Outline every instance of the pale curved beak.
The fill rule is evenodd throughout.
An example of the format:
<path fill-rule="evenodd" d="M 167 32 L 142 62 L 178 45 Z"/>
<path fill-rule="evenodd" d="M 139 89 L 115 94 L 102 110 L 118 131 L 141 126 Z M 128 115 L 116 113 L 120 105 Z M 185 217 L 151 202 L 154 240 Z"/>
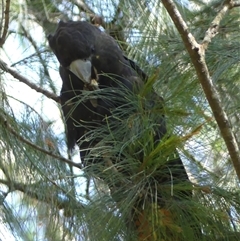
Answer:
<path fill-rule="evenodd" d="M 91 84 L 91 62 L 88 60 L 84 60 L 78 59 L 70 63 L 69 70 L 73 73 L 81 80 L 85 83 L 87 84 Z"/>

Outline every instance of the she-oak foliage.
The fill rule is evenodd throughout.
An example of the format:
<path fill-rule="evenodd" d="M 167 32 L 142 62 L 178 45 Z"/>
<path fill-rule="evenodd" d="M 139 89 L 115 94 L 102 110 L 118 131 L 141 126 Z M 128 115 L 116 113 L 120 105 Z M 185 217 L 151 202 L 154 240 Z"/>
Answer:
<path fill-rule="evenodd" d="M 240 240 L 239 216 L 240 202 L 237 177 L 223 140 L 208 103 L 199 84 L 197 76 L 179 34 L 165 9 L 159 1 L 122 1 L 117 2 L 87 1 L 80 4 L 78 2 L 28 1 L 20 6 L 17 1 L 8 1 L 1 7 L 6 11 L 9 4 L 11 12 L 5 11 L 0 25 L 2 38 L 5 25 L 8 31 L 1 53 L 0 112 L 0 144 L 1 222 L 17 240 L 143 240 Z M 58 64 L 47 44 L 46 35 L 54 32 L 59 20 L 86 20 L 102 27 L 117 40 L 127 56 L 137 62 L 149 77 L 141 93 L 137 95 L 129 93 L 123 96 L 129 100 L 128 108 L 116 109 L 114 114 L 116 122 L 106 121 L 107 125 L 91 130 L 86 134 L 90 141 L 101 140 L 91 151 L 91 157 L 96 159 L 100 156 L 120 158 L 115 167 L 111 162 L 105 165 L 94 163 L 90 169 L 76 164 L 71 165 L 66 150 L 64 130 L 60 133 L 56 126 L 60 117 L 51 118 L 46 116 L 49 103 L 54 101 L 43 96 L 58 96 L 57 87 L 61 85 L 60 76 L 53 71 L 58 69 Z M 239 9 L 236 4 L 222 19 L 218 33 L 212 40 L 206 52 L 206 62 L 215 87 L 220 95 L 222 106 L 226 112 L 237 140 L 239 120 L 238 116 L 239 104 Z M 223 1 L 189 1 L 186 5 L 176 2 L 179 11 L 197 41 L 201 42 L 213 19 L 223 7 Z M 191 184 L 183 182 L 177 183 L 171 182 L 162 184 L 155 176 L 171 177 L 170 168 L 160 168 L 174 158 L 176 148 L 186 168 Z M 19 89 L 20 96 L 12 96 L 10 86 L 17 85 L 15 78 L 22 82 L 21 75 L 40 88 L 31 87 L 40 93 L 38 106 L 20 97 L 36 91 L 28 89 Z M 154 145 L 154 132 L 159 116 L 165 114 L 168 132 L 158 145 Z M 153 87 L 164 100 L 164 108 L 162 101 L 155 101 L 153 106 L 142 97 L 147 95 Z M 15 59 L 8 48 L 13 40 L 22 52 L 19 58 Z M 3 61 L 8 62 L 20 75 L 13 75 Z M 193 197 L 188 199 L 182 194 L 193 191 Z M 42 39 L 32 30 L 40 30 L 44 35 Z M 125 178 L 125 172 L 131 173 L 131 181 Z M 90 93 L 84 92 L 82 98 L 88 98 Z M 137 160 L 139 155 L 144 157 L 142 163 Z M 163 205 L 157 203 L 160 195 Z M 146 112 L 145 105 L 150 106 Z"/>

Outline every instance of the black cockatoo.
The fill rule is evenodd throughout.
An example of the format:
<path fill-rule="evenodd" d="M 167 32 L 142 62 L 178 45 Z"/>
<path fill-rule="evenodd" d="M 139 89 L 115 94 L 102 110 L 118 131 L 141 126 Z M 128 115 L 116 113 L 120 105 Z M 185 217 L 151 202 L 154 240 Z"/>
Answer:
<path fill-rule="evenodd" d="M 66 23 L 60 21 L 58 27 L 54 36 L 50 35 L 48 38 L 50 47 L 51 47 L 58 59 L 62 67 L 67 68 L 80 78 L 83 82 L 91 84 L 91 80 L 95 78 L 98 82 L 98 86 L 116 86 L 116 82 L 110 79 L 113 78 L 123 82 L 130 90 L 135 82 L 141 82 L 132 66 L 135 64 L 126 58 L 114 39 L 104 32 L 103 32 L 95 26 L 83 21 L 76 22 L 70 21 Z M 109 76 L 100 75 L 104 73 Z"/>
<path fill-rule="evenodd" d="M 63 22 L 61 20 L 54 35 L 49 35 L 48 40 L 50 46 L 60 63 L 60 73 L 63 83 L 61 93 L 61 103 L 67 126 L 67 139 L 69 148 L 72 149 L 79 139 L 81 139 L 87 131 L 91 130 L 92 127 L 102 124 L 103 117 L 110 115 L 112 109 L 116 108 L 119 104 L 112 99 L 97 98 L 93 99 L 89 98 L 84 101 L 80 101 L 83 91 L 89 90 L 109 88 L 119 88 L 123 86 L 127 89 L 131 91 L 141 88 L 147 76 L 144 73 L 135 63 L 124 56 L 123 52 L 113 38 L 95 26 L 83 21 L 75 21 Z M 172 160 L 168 166 L 173 167 L 178 171 L 172 171 L 172 175 L 177 177 L 177 179 L 188 179 L 186 172 L 181 160 L 178 156 L 175 160 Z M 164 115 L 159 115 L 159 130 L 156 131 L 155 138 L 155 142 L 159 142 L 162 137 L 166 134 L 166 125 Z M 85 152 L 84 150 L 93 147 L 95 143 L 90 143 L 86 140 L 81 142 L 80 150 L 81 152 L 81 159 L 84 160 Z M 152 96 L 156 97 L 157 95 L 153 93 Z"/>
<path fill-rule="evenodd" d="M 60 73 L 63 83 L 61 91 L 61 103 L 67 127 L 67 136 L 68 146 L 71 150 L 77 142 L 93 127 L 102 124 L 107 124 L 102 122 L 104 117 L 111 114 L 111 109 L 117 108 L 119 104 L 112 99 L 108 100 L 101 98 L 93 99 L 89 98 L 84 101 L 80 101 L 83 91 L 88 90 L 110 88 L 119 88 L 123 86 L 128 90 L 133 91 L 141 89 L 147 76 L 133 61 L 128 59 L 113 38 L 95 26 L 85 21 L 75 21 L 64 22 L 60 21 L 57 29 L 54 35 L 48 35 L 49 44 L 60 64 Z M 188 180 L 187 174 L 181 160 L 178 156 L 167 167 L 172 167 L 177 170 L 172 172 L 172 176 L 180 180 Z M 156 143 L 167 133 L 164 115 L 160 115 L 158 119 L 158 130 L 156 130 L 154 139 Z M 95 143 L 90 143 L 86 140 L 81 142 L 80 150 L 81 154 L 82 161 L 86 153 L 84 150 L 93 147 Z M 160 98 L 154 93 L 152 93 L 152 98 Z"/>
<path fill-rule="evenodd" d="M 98 126 L 110 124 L 105 119 L 106 116 L 111 117 L 113 110 L 119 107 L 124 108 L 129 108 L 126 103 L 119 103 L 116 98 L 104 98 L 104 96 L 93 96 L 83 99 L 84 91 L 90 92 L 107 89 L 112 89 L 114 95 L 118 95 L 118 88 L 124 88 L 130 92 L 134 92 L 139 93 L 147 80 L 146 74 L 133 61 L 128 59 L 113 38 L 93 25 L 82 21 L 73 22 L 75 21 L 63 22 L 61 20 L 54 35 L 48 35 L 49 44 L 60 64 L 60 75 L 63 83 L 60 96 L 62 108 L 67 128 L 67 138 L 69 150 L 73 148 L 75 144 L 80 144 L 80 148 L 81 160 L 86 167 L 87 165 L 84 159 L 89 149 L 95 147 L 99 140 L 91 141 L 88 138 L 84 139 L 85 134 Z M 173 150 L 173 155 L 167 159 L 166 163 L 159 165 L 155 165 L 154 169 L 156 174 L 153 178 L 153 183 L 149 182 L 153 187 L 151 193 L 158 192 L 158 184 L 172 186 L 176 184 L 188 182 L 188 176 L 181 160 L 176 150 Z M 161 114 L 155 118 L 156 123 L 151 123 L 154 128 L 154 143 L 155 147 L 167 133 L 164 114 Z M 154 105 L 155 101 L 161 99 L 153 90 L 150 94 L 150 100 L 146 106 Z M 180 190 L 178 194 L 187 198 L 191 198 L 192 194 L 191 190 Z M 156 196 L 158 205 L 161 206 L 165 200 L 162 194 Z M 142 150 L 135 151 L 139 153 L 140 165 L 144 158 L 144 154 Z M 126 173 L 126 179 L 131 180 L 131 172 Z M 156 160 L 161 159 L 161 154 L 156 154 Z M 193 223 L 192 227 L 199 230 Z M 134 209 L 140 208 L 136 205 Z M 157 171 L 163 169 L 166 171 Z M 111 192 L 115 190 L 117 190 L 112 188 Z"/>
<path fill-rule="evenodd" d="M 113 38 L 107 34 L 101 31 L 95 26 L 83 21 L 75 22 L 74 21 L 64 22 L 60 21 L 55 34 L 48 36 L 49 45 L 60 62 L 60 73 L 63 83 L 61 93 L 61 103 L 67 126 L 67 136 L 68 146 L 71 150 L 77 142 L 91 125 L 98 125 L 103 117 L 110 114 L 109 109 L 114 107 L 114 103 L 108 100 L 101 98 L 87 100 L 82 103 L 79 99 L 83 90 L 101 89 L 109 87 L 116 87 L 120 84 L 131 90 L 139 87 L 142 83 L 141 77 L 146 78 L 144 72 L 132 61 L 126 58 Z M 87 140 L 79 149 L 84 149 L 89 147 Z M 85 153 L 81 151 L 81 158 L 84 159 Z"/>

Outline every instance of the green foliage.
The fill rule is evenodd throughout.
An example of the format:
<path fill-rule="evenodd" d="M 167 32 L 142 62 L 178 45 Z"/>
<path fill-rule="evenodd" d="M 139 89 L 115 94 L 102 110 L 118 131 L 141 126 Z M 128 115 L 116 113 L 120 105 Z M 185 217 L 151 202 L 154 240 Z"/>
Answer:
<path fill-rule="evenodd" d="M 61 82 L 57 72 L 58 64 L 46 44 L 45 36 L 54 30 L 58 19 L 85 19 L 90 21 L 95 13 L 102 14 L 105 29 L 117 39 L 128 56 L 135 60 L 149 76 L 143 88 L 134 94 L 123 88 L 119 90 L 108 89 L 92 91 L 91 96 L 117 100 L 122 106 L 113 110 L 112 117 L 106 117 L 106 125 L 90 129 L 84 137 L 97 144 L 86 157 L 89 166 L 80 168 L 76 167 L 80 161 L 76 156 L 70 156 L 66 149 L 63 123 L 59 114 L 59 106 L 55 103 L 53 111 L 49 110 L 51 100 L 36 94 L 37 102 L 23 98 L 34 90 L 20 88 L 10 75 L 1 73 L 0 82 L 0 181 L 1 224 L 6 225 L 16 240 L 89 240 L 93 241 L 124 240 L 130 241 L 141 240 L 134 225 L 139 217 L 144 217 L 152 235 L 150 240 L 158 241 L 163 240 L 240 240 L 239 215 L 240 211 L 239 184 L 227 151 L 180 36 L 160 1 L 87 1 L 80 3 L 76 1 L 27 1 L 23 4 L 12 2 L 10 15 L 11 23 L 5 49 L 0 54 L 27 78 L 42 88 L 58 93 Z M 228 115 L 234 132 L 239 142 L 239 118 L 238 113 L 240 100 L 239 93 L 239 8 L 232 8 L 223 20 L 217 36 L 212 40 L 206 53 L 206 61 L 211 75 L 221 97 L 222 104 Z M 221 8 L 223 1 L 191 1 L 186 5 L 178 3 L 178 8 L 197 40 L 201 42 L 211 22 Z M 173 175 L 166 166 L 176 158 L 176 149 L 180 154 L 192 183 L 162 183 L 164 177 Z M 167 133 L 159 143 L 155 143 L 154 137 L 161 124 L 162 115 L 166 117 Z M 17 38 L 22 42 L 18 48 L 22 54 L 17 61 L 12 59 L 14 54 L 9 48 L 9 42 Z M 20 90 L 20 95 L 12 97 L 10 85 Z M 183 193 L 193 191 L 193 198 L 186 198 Z M 165 208 L 156 204 L 160 195 Z M 88 98 L 90 93 L 84 92 L 80 102 Z M 37 31 L 42 31 L 43 39 L 38 39 Z M 66 161 L 67 157 L 76 164 L 71 166 Z M 200 225 L 202 235 L 195 234 Z M 22 13 L 19 23 L 17 16 Z"/>

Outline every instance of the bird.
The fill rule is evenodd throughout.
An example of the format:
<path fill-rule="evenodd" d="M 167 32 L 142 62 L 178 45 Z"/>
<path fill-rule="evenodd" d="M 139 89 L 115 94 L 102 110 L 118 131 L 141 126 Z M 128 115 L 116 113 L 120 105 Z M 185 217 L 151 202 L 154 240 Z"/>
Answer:
<path fill-rule="evenodd" d="M 122 86 L 130 90 L 138 86 L 142 85 L 142 81 L 138 74 L 146 76 L 135 63 L 127 58 L 122 52 L 115 40 L 110 36 L 95 26 L 85 21 L 70 21 L 66 22 L 60 21 L 57 29 L 54 35 L 49 34 L 48 39 L 49 45 L 56 56 L 60 64 L 59 72 L 63 82 L 60 98 L 64 116 L 67 127 L 67 141 L 69 149 L 72 150 L 77 142 L 84 134 L 84 127 L 78 124 L 79 120 L 85 123 L 92 121 L 93 125 L 97 125 L 103 117 L 110 114 L 109 108 L 114 108 L 114 104 L 106 98 L 100 98 L 93 100 L 80 101 L 79 97 L 84 90 L 102 89 L 111 87 L 116 88 Z M 81 151 L 81 158 L 84 159 L 85 151 Z M 83 149 L 88 145 L 85 145 L 81 147 Z"/>
<path fill-rule="evenodd" d="M 77 143 L 80 147 L 80 153 L 81 159 L 85 166 L 90 164 L 84 160 L 94 146 L 99 145 L 101 138 L 89 138 L 89 134 L 94 135 L 94 130 L 103 125 L 110 125 L 115 122 L 114 127 L 118 126 L 118 118 L 113 118 L 119 108 L 129 108 L 129 105 L 133 110 L 133 117 L 138 112 L 124 96 L 130 93 L 136 93 L 136 98 L 138 98 L 144 85 L 148 80 L 148 77 L 142 69 L 132 60 L 127 57 L 112 37 L 97 27 L 85 21 L 70 21 L 66 22 L 60 21 L 54 34 L 49 34 L 48 39 L 49 45 L 57 58 L 60 64 L 59 70 L 62 81 L 62 87 L 60 97 L 62 109 L 66 123 L 68 148 L 72 150 Z M 181 183 L 189 183 L 188 175 L 176 148 L 169 159 L 163 165 L 156 164 L 154 180 L 157 180 L 158 184 L 166 184 L 170 186 Z M 155 119 L 150 121 L 155 121 L 152 133 L 154 134 L 153 142 L 155 147 L 166 137 L 167 131 L 166 121 L 164 113 L 158 115 Z M 155 105 L 160 103 L 160 109 L 163 104 L 163 99 L 152 89 L 147 96 L 141 99 L 144 111 L 148 113 Z M 192 191 L 188 189 L 186 190 L 174 191 L 187 199 L 192 197 Z M 137 150 L 137 158 L 144 163 L 144 155 L 143 150 Z M 160 193 L 157 198 L 158 205 L 164 205 L 165 199 Z M 123 173 L 128 180 L 131 180 L 131 175 L 135 175 L 130 171 L 125 169 Z M 135 207 L 135 209 L 142 207 L 142 203 Z M 153 189 L 152 193 L 158 192 L 155 187 Z M 105 97 L 105 93 L 110 93 L 110 96 Z M 125 116 L 127 122 L 130 116 Z M 156 187 L 156 181 L 152 184 Z M 117 183 L 117 189 L 121 184 Z M 126 136 L 132 134 L 126 133 Z M 89 95 L 85 94 L 89 91 Z M 135 128 L 137 132 L 139 128 Z M 116 190 L 115 186 L 112 190 Z M 105 158 L 100 158 L 100 161 Z"/>
<path fill-rule="evenodd" d="M 98 141 L 92 143 L 84 139 L 85 133 L 93 128 L 106 123 L 103 122 L 104 117 L 111 115 L 112 111 L 120 105 L 115 99 L 111 99 L 104 98 L 104 96 L 86 99 L 82 100 L 83 92 L 87 90 L 96 90 L 113 89 L 113 95 L 119 94 L 118 88 L 129 90 L 131 92 L 137 92 L 142 88 L 148 77 L 135 62 L 131 60 L 126 56 L 112 37 L 97 27 L 85 21 L 68 21 L 66 22 L 60 21 L 54 35 L 50 34 L 48 38 L 49 45 L 56 56 L 60 64 L 59 72 L 63 83 L 60 96 L 62 108 L 67 128 L 67 138 L 68 146 L 71 150 L 81 139 L 80 151 L 81 159 L 83 159 L 90 147 L 95 145 Z M 176 154 L 176 158 L 169 163 L 168 167 L 176 169 L 172 174 L 173 178 L 189 180 L 180 156 Z M 154 141 L 157 145 L 167 133 L 166 123 L 164 114 L 157 116 L 158 125 L 155 132 Z M 152 91 L 147 105 L 154 106 L 156 102 L 162 102 L 162 98 Z"/>
<path fill-rule="evenodd" d="M 77 63 L 76 60 L 81 60 L 78 66 L 81 73 L 81 62 L 91 63 L 94 70 L 92 74 L 96 73 L 98 75 L 102 73 L 110 75 L 106 77 L 102 75 L 99 80 L 98 84 L 101 86 L 116 86 L 116 82 L 110 79 L 109 77 L 113 77 L 118 79 L 124 83 L 130 90 L 133 86 L 133 82 L 141 82 L 131 66 L 132 63 L 125 57 L 115 40 L 97 27 L 85 21 L 70 21 L 66 22 L 60 21 L 57 29 L 55 35 L 49 35 L 48 38 L 49 44 L 59 61 L 64 68 L 74 69 L 76 68 L 72 66 Z M 84 79 L 82 80 L 87 82 L 88 76 L 77 76 Z M 88 68 L 86 72 L 90 73 Z"/>

